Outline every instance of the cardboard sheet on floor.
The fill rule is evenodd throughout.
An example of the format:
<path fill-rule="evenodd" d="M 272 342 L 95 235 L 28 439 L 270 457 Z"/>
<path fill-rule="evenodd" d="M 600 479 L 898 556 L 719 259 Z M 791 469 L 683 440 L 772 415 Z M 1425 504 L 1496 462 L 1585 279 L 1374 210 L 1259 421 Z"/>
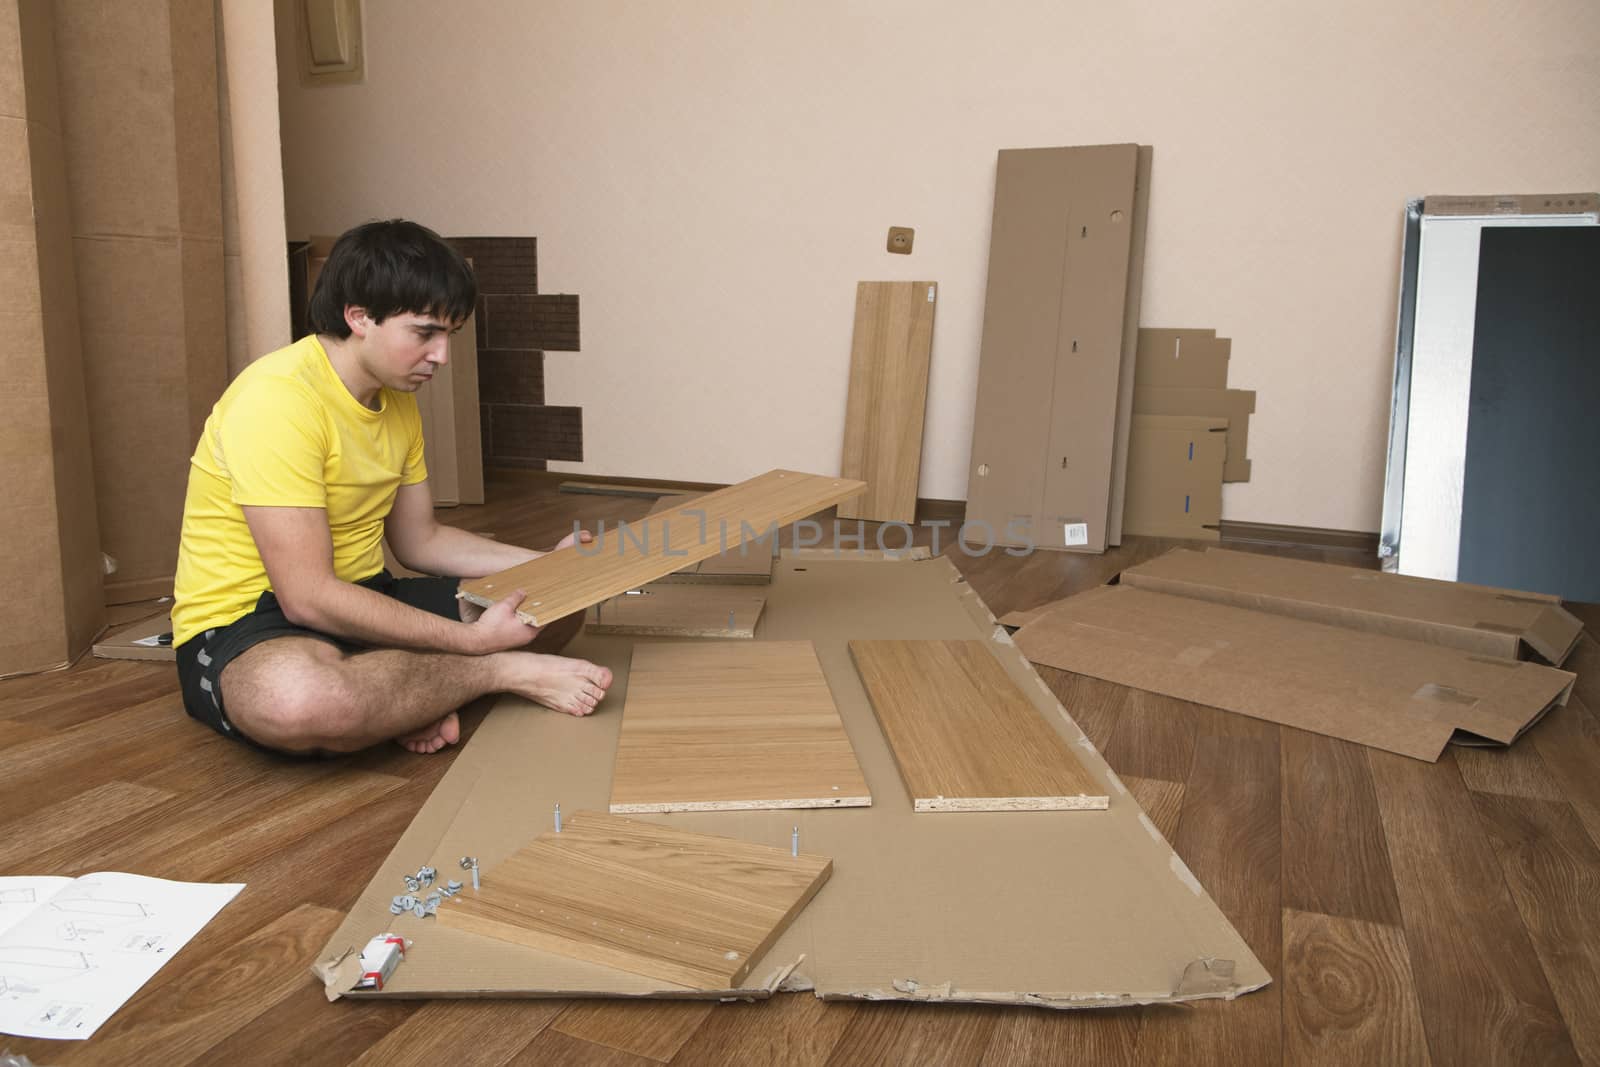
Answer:
<path fill-rule="evenodd" d="M 1583 634 L 1583 622 L 1563 608 L 1558 597 L 1214 548 L 1202 551 L 1179 549 L 1121 572 L 1121 583 L 1139 588 L 1250 608 L 1507 659 L 1537 658 L 1559 668 Z"/>
<path fill-rule="evenodd" d="M 176 654 L 171 644 L 171 621 L 166 613 L 112 631 L 100 637 L 92 646 L 92 653 L 96 658 L 166 662 L 176 662 Z"/>
<path fill-rule="evenodd" d="M 1534 663 L 1489 658 L 1453 649 L 1120 584 L 1104 586 L 1061 602 L 1014 634 L 1015 645 L 1034 662 L 1433 762 L 1458 729 L 1473 738 L 1507 745 L 1570 693 L 1575 675 Z"/>
<path fill-rule="evenodd" d="M 785 551 L 770 587 L 761 640 L 811 640 L 874 798 L 873 806 L 838 810 L 721 812 L 637 816 L 666 825 L 785 848 L 798 824 L 802 850 L 833 858 L 834 876 L 751 971 L 742 989 L 720 994 L 763 997 L 780 990 L 813 990 L 822 997 L 1014 1003 L 1068 1008 L 1234 996 L 1264 986 L 1271 977 L 971 590 L 947 559 L 902 559 Z M 583 719 L 542 711 L 517 698 L 503 698 L 473 735 L 322 952 L 316 971 L 339 989 L 350 951 L 385 929 L 415 940 L 402 966 L 378 996 L 718 996 L 457 931 L 388 910 L 405 874 L 428 862 L 445 872 L 463 855 L 477 856 L 488 880 L 498 863 L 548 828 L 554 803 L 569 811 L 606 806 L 630 659 L 636 639 L 584 635 L 567 650 L 616 671 L 612 690 L 595 714 Z M 1105 812 L 1015 812 L 915 816 L 846 648 L 851 638 L 982 640 L 1112 798 Z"/>

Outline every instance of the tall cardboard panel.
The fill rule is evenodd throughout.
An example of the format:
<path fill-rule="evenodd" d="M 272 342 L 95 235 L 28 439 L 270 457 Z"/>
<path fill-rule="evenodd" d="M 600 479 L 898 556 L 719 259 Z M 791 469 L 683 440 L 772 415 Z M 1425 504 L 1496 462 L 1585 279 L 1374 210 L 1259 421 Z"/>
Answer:
<path fill-rule="evenodd" d="M 0 676 L 62 666 L 84 650 L 103 625 L 97 528 L 74 277 L 50 4 L 45 0 L 0 0 L 0 263 L 0 283 L 7 297 L 0 318 L 8 344 L 0 348 L 0 373 L 7 384 L 7 415 L 0 423 L 0 453 L 6 469 L 6 507 L 0 510 L 0 590 Z"/>
<path fill-rule="evenodd" d="M 55 6 L 55 36 L 89 416 L 103 550 L 118 563 L 105 588 L 111 603 L 169 593 L 174 572 L 189 458 L 207 413 L 226 383 L 227 364 L 215 25 L 213 0 L 127 0 L 112 5 L 90 0 L 61 0 Z"/>
<path fill-rule="evenodd" d="M 967 510 L 970 539 L 977 523 L 987 524 L 995 542 L 1102 552 L 1107 542 L 1131 251 L 1139 146 L 1126 144 L 1071 148 L 1004 150 L 999 157 Z"/>

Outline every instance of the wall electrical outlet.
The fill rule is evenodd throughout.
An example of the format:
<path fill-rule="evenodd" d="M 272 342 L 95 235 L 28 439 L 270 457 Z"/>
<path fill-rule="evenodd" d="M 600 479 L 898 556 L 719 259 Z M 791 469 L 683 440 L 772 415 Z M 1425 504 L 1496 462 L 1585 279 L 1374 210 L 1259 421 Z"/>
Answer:
<path fill-rule="evenodd" d="M 1086 523 L 1069 523 L 1064 525 L 1065 539 L 1065 545 L 1070 547 L 1088 545 L 1088 529 Z"/>
<path fill-rule="evenodd" d="M 888 231 L 887 251 L 896 254 L 911 254 L 914 238 L 914 229 L 903 227 L 890 227 Z"/>

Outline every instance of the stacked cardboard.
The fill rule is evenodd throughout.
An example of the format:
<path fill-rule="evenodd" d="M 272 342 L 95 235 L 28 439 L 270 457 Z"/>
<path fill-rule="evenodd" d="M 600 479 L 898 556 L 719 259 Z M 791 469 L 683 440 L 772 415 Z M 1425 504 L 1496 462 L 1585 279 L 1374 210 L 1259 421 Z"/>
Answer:
<path fill-rule="evenodd" d="M 1223 482 L 1249 481 L 1250 467 L 1247 451 L 1249 417 L 1255 406 L 1255 392 L 1227 388 L 1231 341 L 1208 329 L 1139 329 L 1124 529 L 1128 533 L 1218 541 Z"/>

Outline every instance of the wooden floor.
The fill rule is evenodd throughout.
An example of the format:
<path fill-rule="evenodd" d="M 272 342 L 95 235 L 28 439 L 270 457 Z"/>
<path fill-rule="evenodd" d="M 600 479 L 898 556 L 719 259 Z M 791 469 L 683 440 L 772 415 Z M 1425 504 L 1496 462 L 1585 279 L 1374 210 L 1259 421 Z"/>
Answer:
<path fill-rule="evenodd" d="M 484 1001 L 327 1003 L 306 968 L 450 764 L 454 753 L 420 757 L 389 745 L 352 758 L 318 763 L 281 762 L 222 740 L 184 717 L 170 665 L 86 660 L 68 671 L 0 683 L 0 874 L 74 874 L 113 869 L 182 880 L 247 882 L 242 894 L 88 1043 L 0 1038 L 0 1044 L 39 1063 L 500 1064 L 951 1064 L 1066 1063 L 1600 1064 L 1600 653 L 1592 629 L 1571 666 L 1579 672 L 1578 695 L 1507 751 L 1453 749 L 1433 765 L 1044 668 L 1043 675 L 1274 976 L 1273 985 L 1231 1003 L 1070 1013 L 1021 1008 L 822 1002 L 805 993 L 758 1004 Z M 490 476 L 490 505 L 443 512 L 449 521 L 534 547 L 553 543 L 573 520 L 638 518 L 650 500 L 556 493 L 555 480 L 528 472 Z M 1133 539 L 1107 556 L 950 554 L 997 615 L 1084 589 L 1172 543 Z"/>

